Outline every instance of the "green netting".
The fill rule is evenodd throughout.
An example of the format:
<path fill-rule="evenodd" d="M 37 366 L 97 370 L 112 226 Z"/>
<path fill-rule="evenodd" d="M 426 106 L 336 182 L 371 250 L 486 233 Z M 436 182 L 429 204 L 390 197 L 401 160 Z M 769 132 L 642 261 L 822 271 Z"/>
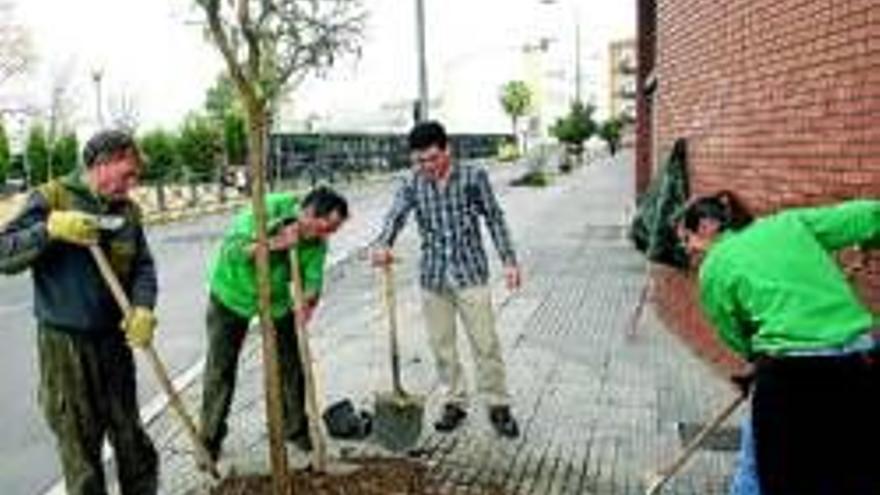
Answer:
<path fill-rule="evenodd" d="M 688 256 L 676 236 L 672 218 L 685 204 L 689 196 L 689 189 L 686 165 L 686 148 L 684 139 L 678 139 L 674 144 L 672 151 L 657 175 L 653 179 L 648 188 L 638 199 L 636 212 L 629 230 L 629 236 L 638 250 L 643 252 L 650 261 L 664 264 L 679 268 L 686 268 L 688 264 Z"/>

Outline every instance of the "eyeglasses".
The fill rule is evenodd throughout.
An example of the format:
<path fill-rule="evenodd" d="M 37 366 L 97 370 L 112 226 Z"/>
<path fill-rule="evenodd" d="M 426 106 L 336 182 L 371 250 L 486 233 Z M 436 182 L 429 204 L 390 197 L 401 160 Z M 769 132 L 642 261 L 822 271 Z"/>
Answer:
<path fill-rule="evenodd" d="M 443 158 L 443 151 L 432 150 L 431 151 L 421 152 L 417 152 L 412 155 L 412 161 L 417 165 L 421 167 L 436 163 Z"/>

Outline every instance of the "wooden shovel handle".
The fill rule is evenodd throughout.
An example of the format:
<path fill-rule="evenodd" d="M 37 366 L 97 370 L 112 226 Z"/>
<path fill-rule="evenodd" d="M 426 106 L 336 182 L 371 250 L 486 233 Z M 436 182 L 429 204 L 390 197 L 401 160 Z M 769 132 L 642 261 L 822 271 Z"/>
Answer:
<path fill-rule="evenodd" d="M 325 440 L 321 430 L 322 420 L 318 406 L 312 356 L 306 324 L 303 318 L 304 294 L 299 264 L 298 250 L 295 246 L 290 250 L 291 293 L 294 299 L 295 320 L 301 369 L 304 377 L 306 410 L 309 421 L 309 434 L 313 449 L 313 460 L 316 471 L 325 473 L 327 465 L 327 452 Z"/>
<path fill-rule="evenodd" d="M 172 409 L 183 424 L 186 433 L 194 447 L 200 464 L 207 467 L 210 475 L 216 479 L 220 478 L 219 471 L 199 438 L 195 423 L 186 410 L 168 375 L 167 370 L 153 346 L 149 344 L 142 349 L 156 377 L 167 396 Z M 132 309 L 130 302 L 106 256 L 99 246 L 92 244 L 89 248 L 91 254 L 97 265 L 102 277 L 109 288 L 119 307 L 125 316 L 129 315 Z"/>
<path fill-rule="evenodd" d="M 732 400 L 720 411 L 716 415 L 691 441 L 679 455 L 670 463 L 659 470 L 651 477 L 651 481 L 644 495 L 653 495 L 659 492 L 662 487 L 676 474 L 677 474 L 699 447 L 708 435 L 715 431 L 748 397 L 744 394 L 740 394 Z"/>
<path fill-rule="evenodd" d="M 383 265 L 383 297 L 385 309 L 388 317 L 390 345 L 390 353 L 392 373 L 392 382 L 395 394 L 403 395 L 403 391 L 400 376 L 400 362 L 396 302 L 396 298 L 394 282 L 394 271 L 391 263 Z"/>

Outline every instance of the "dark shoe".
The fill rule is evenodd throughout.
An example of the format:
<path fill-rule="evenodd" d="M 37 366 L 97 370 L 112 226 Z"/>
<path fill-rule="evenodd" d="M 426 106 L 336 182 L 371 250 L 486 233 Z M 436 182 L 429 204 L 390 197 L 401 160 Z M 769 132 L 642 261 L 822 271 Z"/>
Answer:
<path fill-rule="evenodd" d="M 519 436 L 519 430 L 517 422 L 512 415 L 509 406 L 492 406 L 489 411 L 489 418 L 497 434 L 507 438 L 515 438 Z"/>
<path fill-rule="evenodd" d="M 211 463 L 215 468 L 220 457 L 221 449 L 220 445 L 216 442 L 204 442 L 203 444 Z M 197 462 L 197 470 L 204 472 L 209 472 L 212 468 L 200 457 Z"/>
<path fill-rule="evenodd" d="M 302 451 L 305 452 L 311 452 L 313 447 L 312 444 L 311 439 L 307 431 L 305 432 L 287 436 L 287 441 L 292 443 Z"/>
<path fill-rule="evenodd" d="M 463 421 L 467 415 L 466 411 L 459 406 L 454 404 L 446 404 L 443 409 L 443 412 L 441 416 L 434 424 L 435 430 L 441 432 L 450 432 L 457 428 Z"/>

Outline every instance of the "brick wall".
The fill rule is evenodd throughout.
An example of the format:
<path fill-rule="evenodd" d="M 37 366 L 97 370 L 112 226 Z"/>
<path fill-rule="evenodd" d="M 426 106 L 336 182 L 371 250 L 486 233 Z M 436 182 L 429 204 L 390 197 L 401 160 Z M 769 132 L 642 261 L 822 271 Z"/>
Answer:
<path fill-rule="evenodd" d="M 636 120 L 635 124 L 636 152 L 636 162 L 635 185 L 637 193 L 643 192 L 649 183 L 652 170 L 652 131 L 651 126 L 652 104 L 651 99 L 647 94 L 647 79 L 652 75 L 655 64 L 656 26 L 656 0 L 638 0 L 637 7 L 637 22 L 638 26 L 637 41 L 636 101 Z"/>
<path fill-rule="evenodd" d="M 693 194 L 732 188 L 754 214 L 760 215 L 788 206 L 826 203 L 853 197 L 880 197 L 880 0 L 656 0 L 656 57 L 654 63 L 659 86 L 654 99 L 654 137 L 659 158 L 665 156 L 675 138 L 687 138 Z M 664 319 L 688 338 L 710 332 L 698 315 L 689 277 L 660 270 L 656 273 L 657 287 L 677 290 L 655 292 Z M 846 253 L 843 257 L 865 297 L 880 311 L 880 256 Z M 708 343 L 700 352 L 713 357 L 717 349 Z M 639 169 L 647 169 L 651 165 L 640 161 Z"/>

